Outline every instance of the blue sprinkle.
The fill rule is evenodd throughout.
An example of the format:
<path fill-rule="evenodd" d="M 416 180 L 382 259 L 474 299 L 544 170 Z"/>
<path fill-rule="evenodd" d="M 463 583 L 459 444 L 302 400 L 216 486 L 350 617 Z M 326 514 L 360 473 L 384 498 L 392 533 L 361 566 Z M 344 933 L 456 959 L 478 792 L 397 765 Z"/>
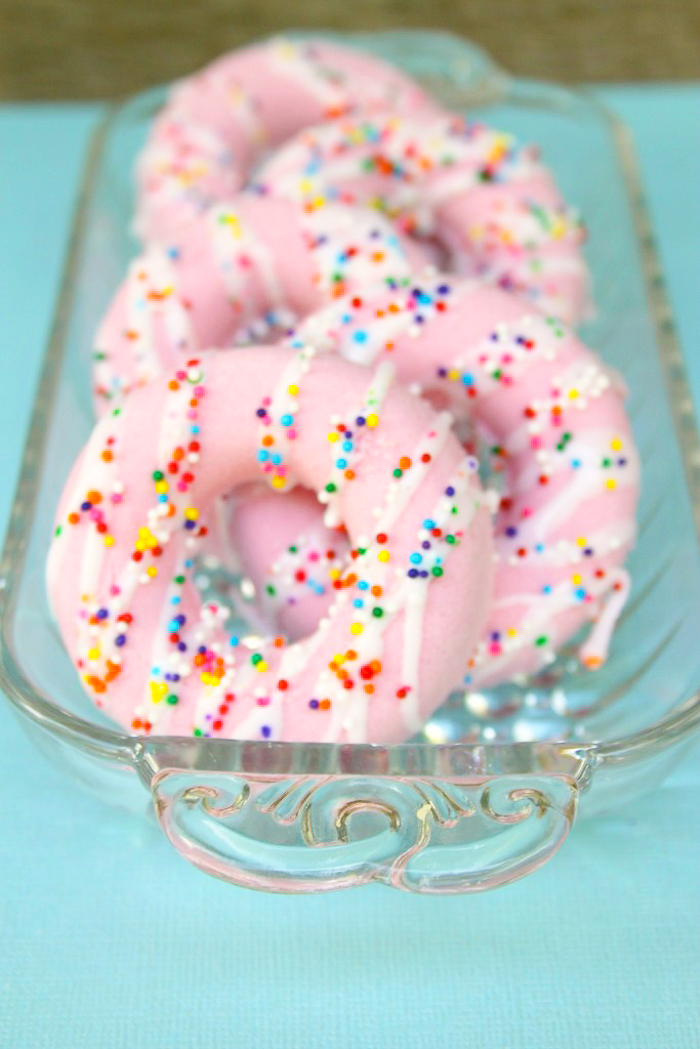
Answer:
<path fill-rule="evenodd" d="M 410 559 L 411 563 L 417 565 L 422 562 L 422 555 L 416 552 L 415 552 L 410 555 Z"/>
<path fill-rule="evenodd" d="M 280 421 L 282 425 L 286 426 L 290 426 L 293 421 L 293 416 L 287 413 L 282 415 Z"/>
<path fill-rule="evenodd" d="M 367 334 L 364 330 L 359 330 L 354 332 L 352 337 L 354 342 L 358 343 L 362 343 L 366 342 L 367 338 Z"/>

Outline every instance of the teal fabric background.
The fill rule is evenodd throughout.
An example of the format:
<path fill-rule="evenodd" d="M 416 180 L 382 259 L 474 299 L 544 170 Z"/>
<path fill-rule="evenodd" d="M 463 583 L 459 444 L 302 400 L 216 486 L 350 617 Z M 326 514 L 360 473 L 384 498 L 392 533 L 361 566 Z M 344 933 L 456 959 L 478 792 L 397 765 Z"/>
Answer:
<path fill-rule="evenodd" d="M 246 892 L 204 877 L 177 857 L 157 827 L 105 807 L 47 765 L 25 738 L 0 699 L 0 1048 L 9 1049 L 460 1049 L 696 1049 L 700 1044 L 698 983 L 700 915 L 700 770 L 696 750 L 654 794 L 602 820 L 581 824 L 563 850 L 537 874 L 496 893 L 462 898 L 415 898 L 378 887 L 308 898 L 277 897 Z M 94 106 L 20 106 L 0 108 L 0 343 L 4 375 L 0 391 L 0 530 L 4 529 L 40 357 L 49 324 L 87 137 L 100 111 Z M 607 88 L 600 94 L 633 128 L 696 402 L 700 408 L 700 212 L 698 208 L 700 87 Z"/>

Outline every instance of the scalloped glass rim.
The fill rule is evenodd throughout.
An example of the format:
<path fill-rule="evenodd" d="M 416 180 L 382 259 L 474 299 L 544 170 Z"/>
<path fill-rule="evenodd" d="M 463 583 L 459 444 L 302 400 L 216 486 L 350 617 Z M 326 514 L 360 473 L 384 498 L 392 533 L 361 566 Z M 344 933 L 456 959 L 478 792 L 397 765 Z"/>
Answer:
<path fill-rule="evenodd" d="M 157 753 L 175 766 L 293 774 L 313 772 L 443 775 L 473 771 L 496 773 L 574 764 L 584 756 L 588 764 L 619 763 L 627 755 L 648 756 L 689 736 L 700 723 L 700 692 L 695 692 L 666 716 L 646 729 L 602 743 L 410 743 L 391 746 L 246 742 L 168 737 L 144 740 L 93 723 L 60 707 L 27 680 L 14 653 L 12 631 L 19 584 L 25 564 L 29 529 L 35 509 L 39 472 L 46 446 L 50 406 L 55 398 L 85 237 L 89 211 L 104 145 L 121 112 L 136 104 L 154 108 L 164 98 L 161 88 L 110 107 L 94 134 L 77 205 L 56 311 L 38 386 L 0 568 L 0 616 L 2 620 L 0 684 L 19 711 L 55 735 L 93 755 L 131 764 L 147 776 L 148 757 Z M 578 100 L 595 109 L 608 128 L 629 200 L 667 389 L 695 525 L 696 538 L 700 538 L 700 444 L 683 365 L 629 135 L 619 121 L 586 92 L 513 80 L 475 46 L 445 34 L 404 31 L 366 34 L 305 33 L 294 35 L 334 37 L 385 55 L 389 51 L 451 105 L 480 105 L 509 97 L 517 105 L 518 87 L 527 89 L 531 102 L 541 89 L 550 108 Z M 437 76 L 423 56 L 436 46 L 451 56 Z"/>

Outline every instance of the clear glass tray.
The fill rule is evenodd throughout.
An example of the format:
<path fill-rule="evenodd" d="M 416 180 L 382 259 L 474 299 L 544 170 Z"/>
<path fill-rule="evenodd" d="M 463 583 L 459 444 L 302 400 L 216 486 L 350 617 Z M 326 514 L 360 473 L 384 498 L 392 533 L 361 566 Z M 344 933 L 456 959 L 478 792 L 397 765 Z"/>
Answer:
<path fill-rule="evenodd" d="M 541 865 L 566 838 L 579 809 L 592 815 L 654 787 L 700 727 L 700 548 L 700 446 L 630 145 L 624 129 L 583 92 L 511 79 L 475 47 L 451 36 L 411 31 L 344 37 L 345 41 L 375 52 L 417 76 L 447 104 L 540 144 L 567 197 L 580 206 L 591 229 L 589 254 L 598 312 L 583 334 L 629 385 L 629 407 L 644 466 L 639 542 L 629 562 L 634 586 L 604 670 L 582 673 L 567 653 L 531 686 L 449 698 L 419 740 L 400 746 L 323 745 L 127 737 L 97 712 L 84 694 L 49 616 L 42 574 L 55 506 L 68 470 L 91 427 L 90 350 L 93 331 L 136 246 L 130 235 L 133 161 L 165 92 L 152 91 L 112 108 L 96 135 L 88 162 L 53 331 L 47 349 L 0 572 L 2 631 L 1 685 L 39 746 L 107 800 L 145 813 L 151 801 L 168 837 L 187 858 L 205 871 L 240 884 L 277 891 L 309 892 L 376 880 L 421 892 L 462 892 L 500 885 Z"/>

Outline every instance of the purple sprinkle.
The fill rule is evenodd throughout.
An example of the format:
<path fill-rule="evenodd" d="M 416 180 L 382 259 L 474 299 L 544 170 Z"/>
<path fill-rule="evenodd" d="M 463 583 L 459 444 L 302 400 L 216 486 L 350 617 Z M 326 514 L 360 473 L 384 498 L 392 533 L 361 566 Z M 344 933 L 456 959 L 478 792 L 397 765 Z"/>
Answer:
<path fill-rule="evenodd" d="M 118 635 L 115 639 L 115 646 L 119 647 L 123 646 L 126 642 L 126 635 Z"/>
<path fill-rule="evenodd" d="M 411 578 L 416 578 L 419 574 L 418 570 L 414 568 L 410 568 L 408 572 L 408 576 Z"/>
<path fill-rule="evenodd" d="M 431 548 L 431 544 L 430 541 L 426 540 L 424 541 L 423 541 L 421 545 L 423 549 L 427 549 L 426 550 Z"/>
<path fill-rule="evenodd" d="M 455 490 L 453 486 L 448 486 L 445 490 L 445 494 L 449 496 L 453 496 L 455 494 Z"/>
<path fill-rule="evenodd" d="M 513 537 L 517 535 L 517 528 L 513 526 L 509 526 L 506 530 L 506 535 L 510 537 Z"/>
<path fill-rule="evenodd" d="M 101 620 L 107 618 L 109 614 L 107 609 L 101 607 L 96 614 L 96 618 Z"/>
<path fill-rule="evenodd" d="M 256 410 L 256 416 L 260 418 L 264 418 L 265 417 L 267 413 L 265 408 L 261 407 Z"/>
<path fill-rule="evenodd" d="M 445 284 L 441 284 L 436 288 L 437 293 L 441 295 L 446 295 L 449 293 L 450 289 L 449 285 Z"/>
<path fill-rule="evenodd" d="M 267 739 L 271 734 L 271 730 L 270 726 L 264 725 L 261 728 L 262 736 Z"/>
<path fill-rule="evenodd" d="M 88 501 L 86 501 L 81 504 L 81 510 L 84 511 L 88 511 L 92 508 L 92 504 Z"/>

